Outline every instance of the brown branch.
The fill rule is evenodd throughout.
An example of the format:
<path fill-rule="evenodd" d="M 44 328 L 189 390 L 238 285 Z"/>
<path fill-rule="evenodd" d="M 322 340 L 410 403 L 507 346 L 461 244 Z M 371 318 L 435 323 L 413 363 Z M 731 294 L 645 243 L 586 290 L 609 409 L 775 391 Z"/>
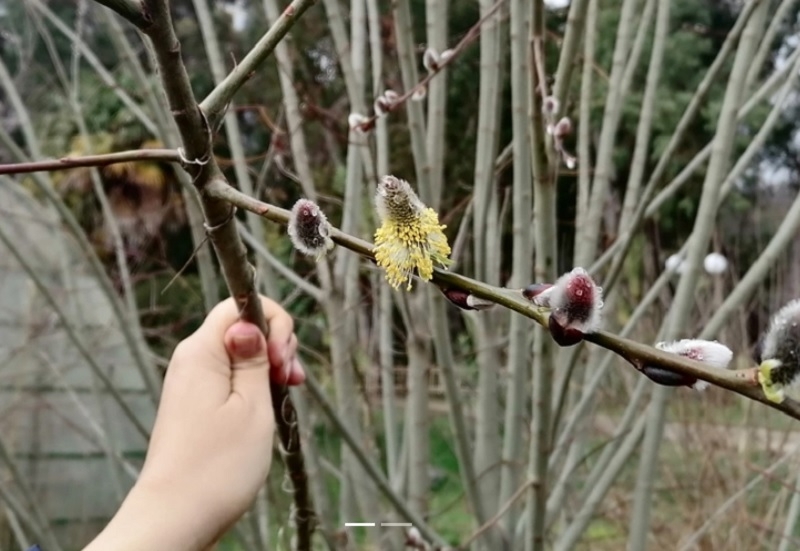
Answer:
<path fill-rule="evenodd" d="M 144 161 L 152 161 L 182 163 L 181 155 L 177 150 L 167 149 L 143 149 L 107 154 L 82 156 L 78 157 L 64 157 L 52 160 L 7 164 L 0 164 L 0 174 L 19 174 L 37 172 L 50 172 L 82 167 L 99 167 L 118 163 Z"/>
<path fill-rule="evenodd" d="M 630 363 L 638 370 L 644 365 L 663 368 L 704 381 L 762 403 L 800 421 L 800 403 L 790 399 L 777 403 L 770 401 L 763 393 L 755 377 L 755 369 L 727 370 L 710 367 L 706 364 L 673 354 L 603 331 L 584 335 L 584 340 L 616 353 Z M 535 321 L 544 327 L 548 326 L 549 312 L 537 307 L 523 297 L 520 290 L 496 287 L 446 270 L 434 269 L 432 282 L 441 288 L 460 290 L 510 309 Z M 286 225 L 289 219 L 289 211 L 250 197 L 233 188 L 221 180 L 215 182 L 206 189 L 208 194 L 252 212 L 274 222 Z M 330 236 L 335 243 L 374 261 L 374 251 L 373 244 L 345 233 L 333 227 Z"/>
<path fill-rule="evenodd" d="M 174 30 L 167 0 L 144 0 L 143 9 L 153 17 L 150 25 L 143 30 L 152 42 L 162 83 L 174 119 L 178 128 L 185 151 L 185 167 L 192 176 L 200 196 L 208 234 L 218 258 L 228 287 L 239 308 L 242 318 L 257 325 L 267 335 L 268 331 L 255 284 L 256 272 L 248 261 L 245 247 L 237 230 L 233 205 L 208 193 L 206 187 L 217 181 L 227 184 L 211 149 L 212 130 L 194 95 L 181 53 L 181 47 Z M 282 454 L 292 486 L 297 531 L 296 546 L 297 551 L 310 551 L 312 537 L 316 522 L 297 422 L 297 415 L 286 385 L 269 383 Z"/>

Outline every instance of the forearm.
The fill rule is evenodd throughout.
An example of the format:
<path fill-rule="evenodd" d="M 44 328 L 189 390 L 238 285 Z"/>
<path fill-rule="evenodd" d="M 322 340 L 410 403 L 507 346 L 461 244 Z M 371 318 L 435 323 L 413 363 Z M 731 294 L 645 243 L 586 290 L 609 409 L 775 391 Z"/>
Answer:
<path fill-rule="evenodd" d="M 201 551 L 210 550 L 216 535 L 208 533 L 208 527 L 202 525 L 198 515 L 191 513 L 195 509 L 181 497 L 136 485 L 130 492 L 117 513 L 106 527 L 83 551 L 140 551 L 144 549 L 169 549 L 173 551 Z"/>

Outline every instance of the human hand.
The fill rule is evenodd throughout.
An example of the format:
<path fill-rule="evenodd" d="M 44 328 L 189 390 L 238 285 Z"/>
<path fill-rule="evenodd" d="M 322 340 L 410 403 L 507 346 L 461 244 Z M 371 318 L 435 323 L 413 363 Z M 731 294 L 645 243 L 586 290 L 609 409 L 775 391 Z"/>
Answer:
<path fill-rule="evenodd" d="M 143 469 L 137 482 L 120 510 L 106 529 L 85 551 L 104 549 L 114 551 L 152 548 L 203 549 L 213 542 L 244 513 L 253 501 L 269 470 L 275 425 L 268 380 L 284 384 L 299 384 L 306 378 L 296 356 L 297 343 L 291 317 L 273 301 L 262 297 L 262 306 L 270 332 L 267 341 L 255 325 L 240 321 L 235 303 L 231 298 L 214 307 L 198 330 L 178 345 L 168 367 L 156 420 Z"/>

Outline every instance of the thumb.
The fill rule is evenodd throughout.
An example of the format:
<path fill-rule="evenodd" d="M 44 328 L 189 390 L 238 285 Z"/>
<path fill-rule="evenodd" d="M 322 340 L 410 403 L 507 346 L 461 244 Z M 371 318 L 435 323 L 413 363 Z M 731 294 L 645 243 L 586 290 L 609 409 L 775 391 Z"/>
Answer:
<path fill-rule="evenodd" d="M 266 341 L 264 336 L 256 325 L 242 321 L 237 321 L 225 333 L 224 341 L 231 363 L 231 392 L 239 395 L 247 400 L 256 403 L 269 403 L 270 398 L 269 385 L 269 366 Z"/>

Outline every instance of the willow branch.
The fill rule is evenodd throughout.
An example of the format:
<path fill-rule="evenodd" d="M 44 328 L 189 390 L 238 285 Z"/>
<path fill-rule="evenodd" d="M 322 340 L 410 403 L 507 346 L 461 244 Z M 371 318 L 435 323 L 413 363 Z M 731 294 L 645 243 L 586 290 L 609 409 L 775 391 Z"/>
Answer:
<path fill-rule="evenodd" d="M 177 150 L 169 149 L 141 149 L 108 154 L 90 155 L 75 157 L 64 157 L 52 160 L 6 164 L 0 164 L 0 174 L 18 174 L 38 172 L 49 172 L 82 167 L 100 167 L 119 163 L 143 161 L 153 161 L 182 163 L 180 154 Z"/>
<path fill-rule="evenodd" d="M 800 403 L 789 399 L 781 403 L 775 403 L 768 400 L 757 383 L 754 369 L 724 370 L 710 367 L 705 364 L 673 354 L 603 331 L 585 335 L 584 340 L 616 353 L 637 369 L 647 366 L 659 367 L 702 380 L 762 403 L 800 421 Z M 436 286 L 461 290 L 514 311 L 535 321 L 544 327 L 548 326 L 549 312 L 536 307 L 523 297 L 519 289 L 510 289 L 493 286 L 459 274 L 435 268 L 432 281 Z M 206 194 L 255 213 L 270 221 L 284 225 L 288 225 L 289 211 L 247 196 L 221 180 L 209 183 Z M 336 244 L 374 261 L 373 244 L 332 227 L 331 238 Z"/>
<path fill-rule="evenodd" d="M 224 79 L 208 95 L 199 105 L 209 119 L 213 121 L 219 118 L 232 97 L 251 76 L 256 69 L 263 63 L 304 12 L 314 4 L 317 0 L 295 0 L 284 9 L 282 14 L 250 51 Z"/>

